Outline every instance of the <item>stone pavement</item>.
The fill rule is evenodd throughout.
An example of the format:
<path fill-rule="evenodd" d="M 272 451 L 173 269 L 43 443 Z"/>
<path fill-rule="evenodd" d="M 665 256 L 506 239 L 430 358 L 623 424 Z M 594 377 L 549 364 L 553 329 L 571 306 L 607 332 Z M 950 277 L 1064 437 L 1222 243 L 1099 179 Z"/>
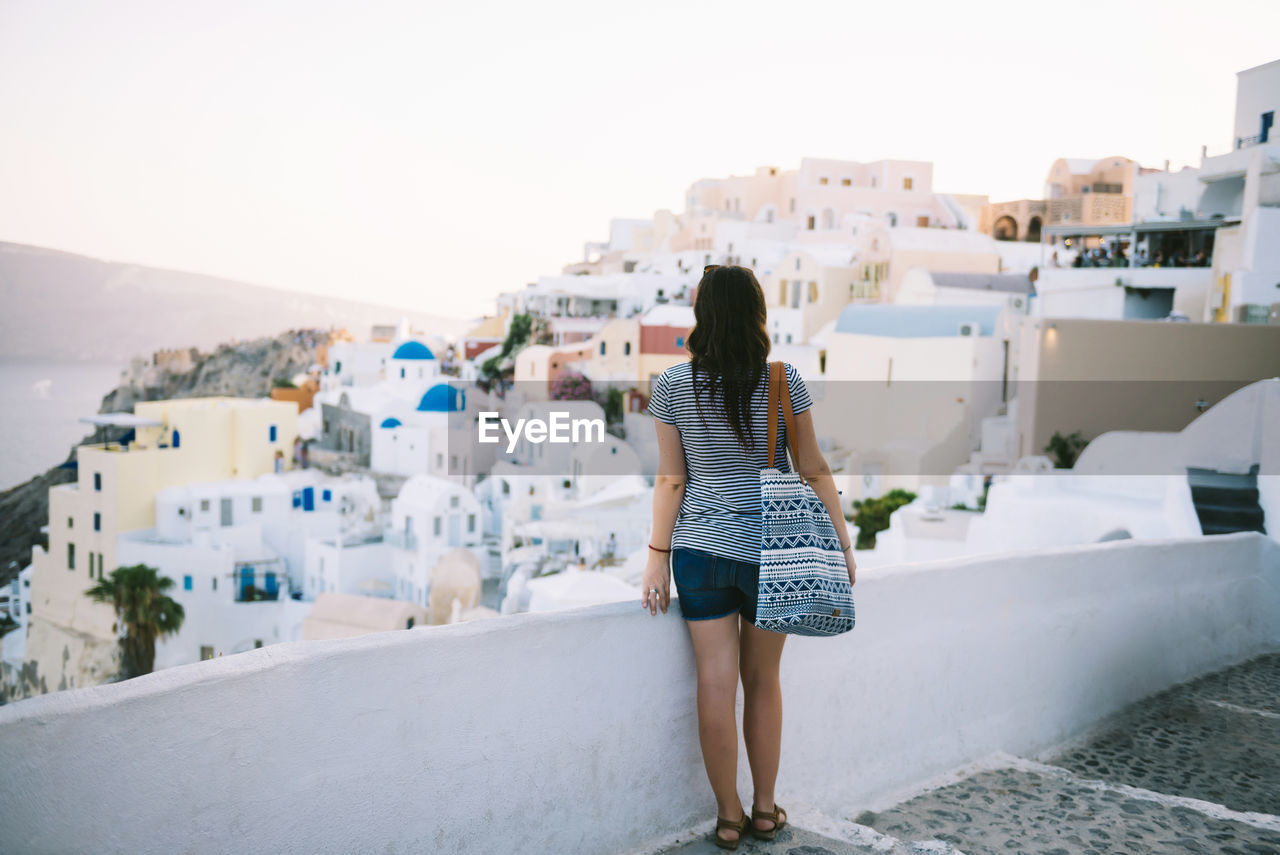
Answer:
<path fill-rule="evenodd" d="M 1218 855 L 1280 855 L 1280 654 L 1268 654 L 1174 687 L 1140 701 L 1105 720 L 1077 742 L 1041 758 L 1010 758 L 996 767 L 918 795 L 891 808 L 828 821 L 808 814 L 770 843 L 747 836 L 737 852 L 797 855 L 842 855 L 852 853 L 959 855 L 1082 855 L 1168 853 L 1214 853 Z M 705 830 L 693 840 L 657 851 L 666 855 L 720 852 Z"/>
<path fill-rule="evenodd" d="M 772 853 L 779 855 L 961 855 L 953 846 L 940 841 L 910 844 L 879 834 L 871 829 L 847 823 L 815 820 L 815 824 L 819 824 L 836 836 L 829 836 L 807 828 L 790 824 L 778 832 L 773 841 L 760 841 L 747 832 L 736 852 L 757 855 Z M 692 831 L 683 836 L 690 839 L 648 851 L 650 855 L 722 855 L 727 851 L 716 846 L 712 840 L 712 831 Z"/>

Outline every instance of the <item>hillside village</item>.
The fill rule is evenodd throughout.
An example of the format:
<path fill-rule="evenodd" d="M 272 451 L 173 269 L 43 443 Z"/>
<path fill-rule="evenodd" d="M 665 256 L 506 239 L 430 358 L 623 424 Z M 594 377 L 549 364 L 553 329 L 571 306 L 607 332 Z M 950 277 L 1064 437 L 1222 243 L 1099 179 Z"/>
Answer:
<path fill-rule="evenodd" d="M 185 616 L 176 633 L 156 640 L 157 671 L 288 641 L 338 638 L 635 599 L 646 552 L 656 450 L 646 404 L 653 377 L 684 359 L 703 267 L 727 263 L 752 268 L 766 293 L 773 356 L 798 368 L 815 400 L 815 423 L 858 536 L 860 565 L 882 567 L 933 559 L 1108 541 L 1280 530 L 1280 452 L 1266 432 L 1280 412 L 1280 143 L 1251 133 L 1258 117 L 1238 107 L 1231 150 L 1174 173 L 1119 156 L 1049 163 L 1043 199 L 1006 201 L 935 191 L 930 162 L 803 159 L 797 167 L 762 166 L 752 175 L 696 179 L 675 209 L 609 222 L 607 239 L 585 243 L 581 259 L 497 298 L 492 313 L 459 337 L 393 317 L 369 328 L 307 332 L 294 354 L 259 371 L 263 392 L 244 398 L 241 384 L 194 378 L 199 354 L 167 350 L 135 365 L 138 391 L 122 390 L 86 419 L 101 435 L 77 447 L 68 482 L 48 485 L 47 545 L 35 545 L 3 604 L 15 627 L 3 638 L 6 699 L 117 680 L 121 664 L 116 610 L 84 593 L 117 568 L 146 564 L 170 579 Z M 557 446 L 529 439 L 494 446 L 473 441 L 483 413 L 532 419 L 554 410 L 606 426 L 598 441 Z M 1278 91 L 1279 61 L 1241 75 L 1239 104 L 1254 104 L 1257 90 Z"/>

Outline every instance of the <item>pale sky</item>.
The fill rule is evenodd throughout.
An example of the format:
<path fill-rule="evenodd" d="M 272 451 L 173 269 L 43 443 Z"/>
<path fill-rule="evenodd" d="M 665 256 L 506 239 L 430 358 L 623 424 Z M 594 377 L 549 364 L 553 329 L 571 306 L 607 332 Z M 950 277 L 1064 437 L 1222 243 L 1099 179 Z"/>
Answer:
<path fill-rule="evenodd" d="M 995 201 L 1038 196 L 1054 158 L 1126 155 L 1148 166 L 1198 164 L 1201 144 L 1218 154 L 1230 148 L 1236 72 L 1280 58 L 1280 2 L 859 2 L 452 2 L 18 2 L 0 0 L 0 239 L 463 317 L 485 312 L 498 292 L 517 288 L 580 258 L 583 242 L 607 238 L 608 219 L 682 209 L 685 188 L 697 178 L 749 173 L 762 164 L 795 169 L 802 157 L 931 160 L 937 191 L 987 194 Z"/>

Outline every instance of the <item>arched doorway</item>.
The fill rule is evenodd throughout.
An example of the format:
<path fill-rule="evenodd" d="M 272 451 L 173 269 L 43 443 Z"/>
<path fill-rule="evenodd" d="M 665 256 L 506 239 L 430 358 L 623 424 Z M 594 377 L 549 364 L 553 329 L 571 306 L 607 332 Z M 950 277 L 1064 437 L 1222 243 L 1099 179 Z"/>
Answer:
<path fill-rule="evenodd" d="M 1028 223 L 1027 232 L 1025 237 L 1025 241 L 1038 243 L 1041 238 L 1041 227 L 1042 225 L 1041 218 L 1037 216 L 1033 216 Z"/>
<path fill-rule="evenodd" d="M 1004 215 L 997 219 L 993 226 L 992 235 L 996 240 L 1013 241 L 1017 239 L 1017 223 L 1010 215 Z"/>

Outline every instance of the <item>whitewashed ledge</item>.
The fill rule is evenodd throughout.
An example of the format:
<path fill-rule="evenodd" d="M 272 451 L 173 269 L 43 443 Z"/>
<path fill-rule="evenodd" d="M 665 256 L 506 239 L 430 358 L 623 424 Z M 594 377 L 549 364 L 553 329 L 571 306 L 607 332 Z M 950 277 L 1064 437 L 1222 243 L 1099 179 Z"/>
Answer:
<path fill-rule="evenodd" d="M 159 672 L 127 682 L 55 693 L 0 707 L 0 849 L 22 853 L 625 852 L 708 821 L 715 811 L 698 750 L 692 652 L 676 606 L 656 619 L 630 602 L 330 641 L 292 642 Z M 1126 541 L 888 567 L 859 573 L 856 630 L 834 639 L 789 638 L 783 659 L 784 743 L 777 795 L 839 817 L 885 806 L 917 784 L 997 751 L 1026 756 L 1076 736 L 1102 717 L 1164 687 L 1280 647 L 1280 544 L 1254 532 L 1184 540 Z M 739 746 L 740 794 L 752 794 L 744 748 Z"/>

